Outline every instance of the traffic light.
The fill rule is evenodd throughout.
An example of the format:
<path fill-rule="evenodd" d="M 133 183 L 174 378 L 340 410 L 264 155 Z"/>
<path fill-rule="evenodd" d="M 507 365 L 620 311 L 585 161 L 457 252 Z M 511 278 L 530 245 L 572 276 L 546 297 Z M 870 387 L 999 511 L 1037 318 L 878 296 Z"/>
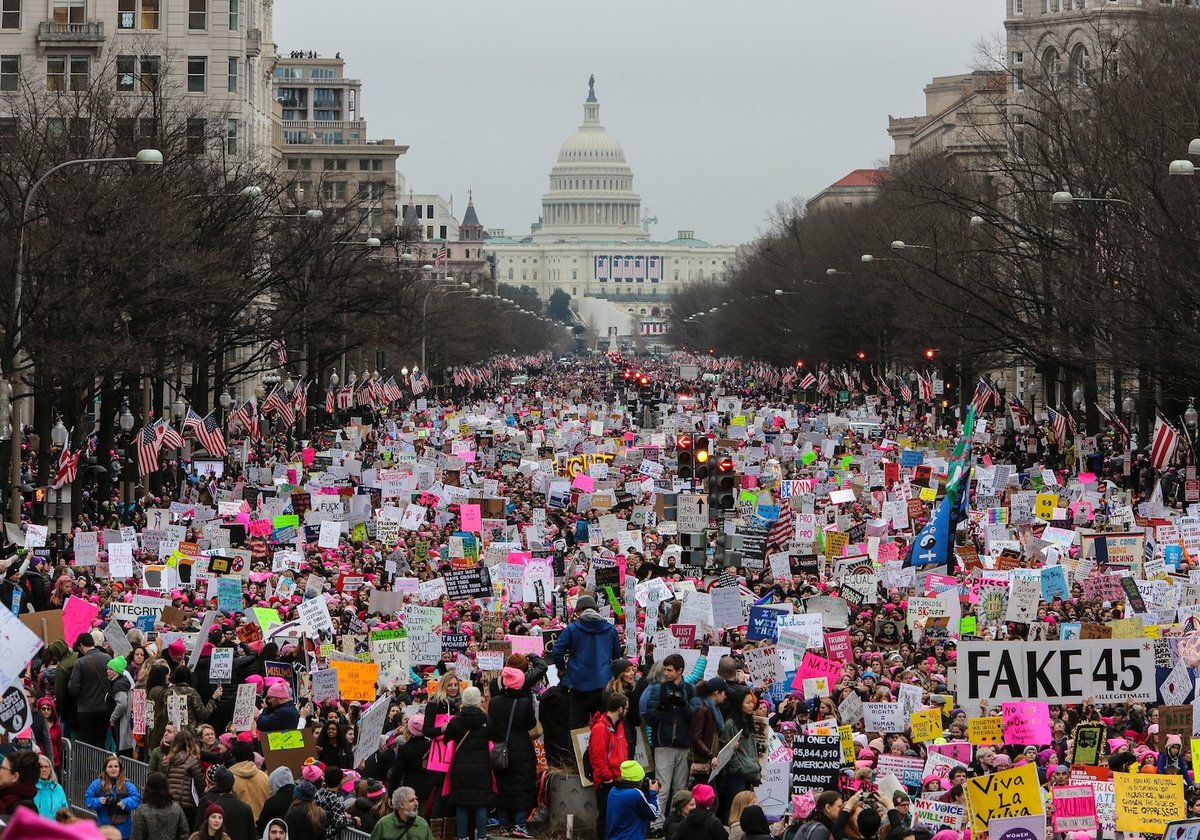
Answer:
<path fill-rule="evenodd" d="M 797 369 L 802 369 L 806 366 L 804 360 L 797 360 L 796 364 L 795 365 Z"/>
<path fill-rule="evenodd" d="M 736 502 L 736 495 L 737 479 L 734 470 L 734 463 L 731 458 L 723 456 L 716 459 L 716 469 L 709 472 L 709 503 L 710 511 L 734 509 Z"/>
<path fill-rule="evenodd" d="M 933 361 L 936 357 L 936 350 L 932 348 L 928 348 L 924 352 L 925 359 L 929 361 Z"/>
<path fill-rule="evenodd" d="M 682 434 L 677 437 L 676 442 L 677 467 L 676 472 L 679 479 L 685 481 L 691 481 L 694 475 L 695 463 L 692 436 Z"/>
<path fill-rule="evenodd" d="M 855 354 L 855 358 L 859 361 L 863 361 L 866 359 L 866 355 L 864 351 L 860 351 Z"/>
<path fill-rule="evenodd" d="M 697 482 L 706 482 L 710 473 L 710 442 L 707 436 L 703 436 L 695 439 L 693 443 L 694 463 L 694 477 Z"/>

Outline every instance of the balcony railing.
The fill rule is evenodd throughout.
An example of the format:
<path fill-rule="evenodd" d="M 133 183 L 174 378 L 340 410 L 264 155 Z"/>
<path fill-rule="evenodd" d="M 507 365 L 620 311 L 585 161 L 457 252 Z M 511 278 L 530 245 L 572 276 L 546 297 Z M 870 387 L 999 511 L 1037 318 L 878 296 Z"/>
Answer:
<path fill-rule="evenodd" d="M 39 25 L 37 39 L 39 44 L 74 45 L 101 45 L 105 42 L 104 24 L 100 21 L 87 21 L 76 23 L 61 23 L 53 21 L 42 21 Z"/>

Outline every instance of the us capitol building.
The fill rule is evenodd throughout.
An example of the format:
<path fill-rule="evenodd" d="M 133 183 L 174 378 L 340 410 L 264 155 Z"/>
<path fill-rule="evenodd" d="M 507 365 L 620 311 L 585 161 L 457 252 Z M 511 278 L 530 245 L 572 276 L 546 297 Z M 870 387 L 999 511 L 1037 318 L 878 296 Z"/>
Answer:
<path fill-rule="evenodd" d="M 550 190 L 542 196 L 542 216 L 524 239 L 492 234 L 484 246 L 494 257 L 498 282 L 535 287 L 544 303 L 556 288 L 570 293 L 572 306 L 605 350 L 611 344 L 630 345 L 639 334 L 643 345 L 656 345 L 666 338 L 668 297 L 683 285 L 721 276 L 734 258 L 734 246 L 710 245 L 683 229 L 670 241 L 654 241 L 642 220 L 640 196 L 634 191 L 633 174 L 620 143 L 601 125 L 593 77 L 589 84 L 582 125 L 562 145 L 550 176 Z"/>

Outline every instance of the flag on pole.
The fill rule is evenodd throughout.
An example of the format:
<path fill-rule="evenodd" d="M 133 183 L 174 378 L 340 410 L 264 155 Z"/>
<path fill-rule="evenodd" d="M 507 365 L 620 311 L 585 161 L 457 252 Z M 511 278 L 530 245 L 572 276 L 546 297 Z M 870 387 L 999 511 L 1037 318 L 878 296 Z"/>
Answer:
<path fill-rule="evenodd" d="M 817 384 L 817 380 L 810 372 L 806 372 L 803 378 L 800 380 L 799 385 L 801 389 L 806 390 Z"/>
<path fill-rule="evenodd" d="M 144 477 L 157 470 L 159 466 L 158 454 L 161 443 L 156 424 L 145 424 L 138 434 L 136 445 L 139 475 Z"/>
<path fill-rule="evenodd" d="M 434 263 L 435 267 L 439 267 L 446 262 L 449 253 L 446 246 L 442 244 L 436 252 Z"/>
<path fill-rule="evenodd" d="M 922 374 L 918 373 L 919 401 L 929 404 L 932 404 L 934 400 L 934 388 L 931 379 Z"/>
<path fill-rule="evenodd" d="M 77 473 L 78 462 L 82 452 L 82 448 L 72 455 L 70 451 L 70 442 L 69 436 L 62 449 L 54 480 L 51 485 L 51 489 L 60 490 L 63 486 L 74 483 Z"/>
<path fill-rule="evenodd" d="M 1096 403 L 1096 408 L 1108 426 L 1115 429 L 1122 440 L 1126 442 L 1130 439 L 1129 430 L 1117 414 L 1106 409 L 1098 403 Z"/>
<path fill-rule="evenodd" d="M 912 391 L 909 385 L 905 381 L 901 380 L 899 388 L 900 397 L 903 402 L 908 403 L 912 403 Z"/>
<path fill-rule="evenodd" d="M 288 353 L 285 341 L 282 338 L 271 341 L 271 346 L 276 355 L 279 367 L 285 367 L 288 363 Z"/>
<path fill-rule="evenodd" d="M 1158 416 L 1151 438 L 1150 460 L 1153 467 L 1157 470 L 1163 470 L 1168 466 L 1172 459 L 1179 440 L 1179 433 L 1162 418 Z"/>
<path fill-rule="evenodd" d="M 1077 437 L 1077 424 L 1075 418 L 1070 410 L 1062 411 L 1060 408 L 1060 413 L 1066 418 L 1067 430 L 1072 438 Z"/>
<path fill-rule="evenodd" d="M 215 457 L 224 457 L 226 453 L 226 445 L 213 411 L 203 418 L 190 409 L 184 423 L 184 430 L 190 429 L 198 441 L 209 454 Z"/>
<path fill-rule="evenodd" d="M 335 390 L 331 387 L 327 389 L 324 406 L 325 410 L 328 415 L 333 415 L 335 411 Z"/>
<path fill-rule="evenodd" d="M 1015 420 L 1018 427 L 1028 427 L 1033 425 L 1033 419 L 1031 414 L 1018 397 L 1014 395 L 1009 397 L 1009 408 Z"/>
<path fill-rule="evenodd" d="M 976 414 L 982 414 L 987 408 L 990 403 L 992 394 L 990 388 L 981 378 L 977 384 L 971 401 L 976 410 Z"/>
<path fill-rule="evenodd" d="M 183 447 L 183 436 L 175 427 L 164 418 L 159 421 L 161 429 L 159 433 L 161 446 L 175 449 Z"/>
<path fill-rule="evenodd" d="M 296 419 L 302 419 L 306 416 L 308 401 L 308 384 L 302 378 L 296 386 L 292 396 L 292 407 L 295 413 Z"/>
<path fill-rule="evenodd" d="M 264 402 L 262 409 L 263 417 L 273 411 L 278 413 L 282 421 L 289 426 L 294 423 L 295 417 L 290 400 L 285 399 L 281 385 L 277 385 Z"/>
<path fill-rule="evenodd" d="M 1067 429 L 1066 419 L 1063 414 L 1047 406 L 1046 408 L 1047 418 L 1047 422 L 1051 425 L 1056 443 L 1061 446 L 1065 441 Z"/>

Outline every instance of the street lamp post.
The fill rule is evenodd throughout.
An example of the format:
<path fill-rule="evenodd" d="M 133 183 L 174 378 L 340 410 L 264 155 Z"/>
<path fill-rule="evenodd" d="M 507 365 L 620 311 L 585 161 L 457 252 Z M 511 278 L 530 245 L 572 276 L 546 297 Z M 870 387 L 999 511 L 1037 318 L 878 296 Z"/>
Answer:
<path fill-rule="evenodd" d="M 478 293 L 478 290 L 472 290 L 469 281 L 463 281 L 459 283 L 436 283 L 430 286 L 424 297 L 422 306 L 421 333 L 421 370 L 428 370 L 427 361 L 427 308 L 429 300 L 434 291 L 443 290 L 448 294 L 454 293 L 456 290 L 461 293 L 470 290 L 474 293 Z"/>
<path fill-rule="evenodd" d="M 164 157 L 160 151 L 152 149 L 143 149 L 134 156 L 69 160 L 52 167 L 33 183 L 25 197 L 19 226 L 12 296 L 13 318 L 13 327 L 10 340 L 11 358 L 7 360 L 12 384 L 12 404 L 22 398 L 23 380 L 16 366 L 20 351 L 22 322 L 22 300 L 25 270 L 26 231 L 33 200 L 38 191 L 50 176 L 69 167 L 93 164 L 108 164 L 129 162 L 152 166 L 162 166 Z M 17 410 L 11 442 L 10 482 L 12 486 L 12 497 L 10 501 L 10 512 L 13 522 L 19 525 L 21 520 L 21 499 L 18 488 L 21 483 L 21 449 L 20 414 Z"/>

